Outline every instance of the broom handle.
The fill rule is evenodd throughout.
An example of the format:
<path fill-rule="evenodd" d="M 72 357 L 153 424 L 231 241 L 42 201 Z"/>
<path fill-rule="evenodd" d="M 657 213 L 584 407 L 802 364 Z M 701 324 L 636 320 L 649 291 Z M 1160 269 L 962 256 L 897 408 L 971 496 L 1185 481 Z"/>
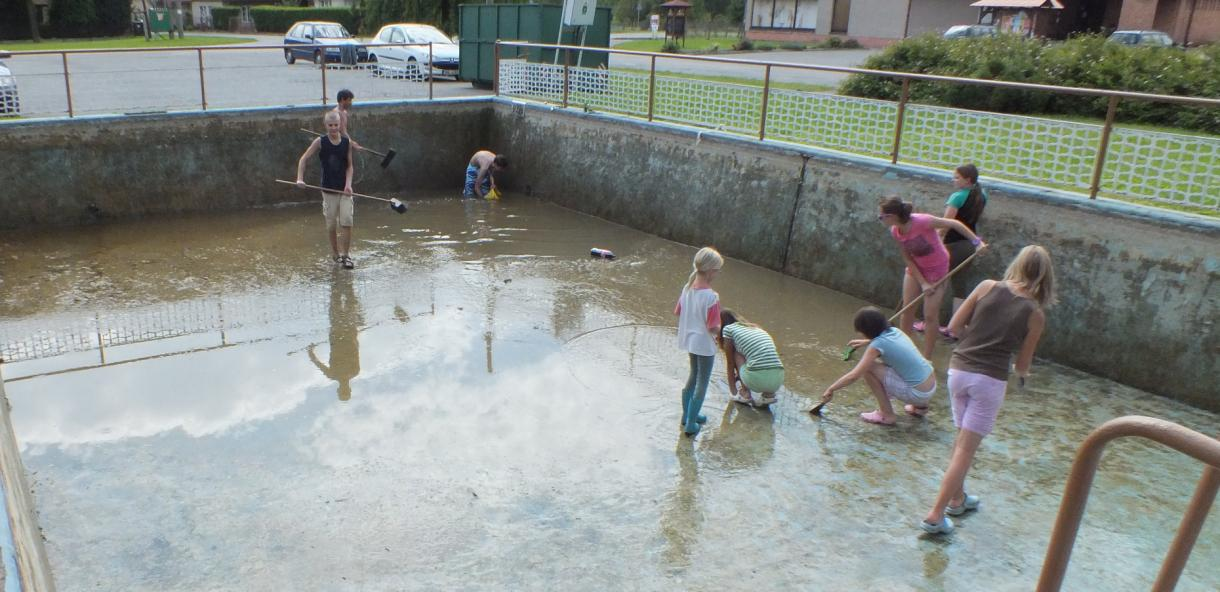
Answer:
<path fill-rule="evenodd" d="M 380 156 L 384 158 L 386 154 L 361 146 L 356 149 L 368 152 Z M 314 131 L 303 128 L 298 128 L 302 131 L 318 137 L 325 135 Z"/>
<path fill-rule="evenodd" d="M 342 190 L 329 189 L 318 186 L 302 183 L 303 186 L 310 189 L 320 190 L 329 193 L 345 194 Z M 384 198 L 368 195 L 353 192 L 348 195 L 392 203 L 392 200 Z M 296 182 L 284 180 L 276 179 L 275 182 L 295 186 L 299 186 Z"/>
<path fill-rule="evenodd" d="M 957 267 L 952 270 L 945 276 L 933 284 L 929 290 L 923 291 L 914 299 L 909 303 L 904 306 L 888 319 L 888 323 L 892 325 L 895 320 L 899 318 L 902 314 L 921 301 L 928 292 L 933 292 L 960 270 L 964 268 L 980 251 L 976 249 L 969 257 L 961 262 Z"/>

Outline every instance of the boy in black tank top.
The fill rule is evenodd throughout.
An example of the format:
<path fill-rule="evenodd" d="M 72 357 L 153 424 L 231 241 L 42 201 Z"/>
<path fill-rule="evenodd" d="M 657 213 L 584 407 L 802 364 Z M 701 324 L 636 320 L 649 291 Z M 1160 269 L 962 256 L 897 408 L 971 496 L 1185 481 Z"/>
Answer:
<path fill-rule="evenodd" d="M 354 160 L 352 156 L 352 140 L 340 133 L 341 123 L 339 114 L 332 111 L 325 114 L 324 121 L 328 133 L 314 140 L 300 158 L 298 164 L 297 183 L 302 185 L 307 161 L 315 154 L 319 156 L 322 172 L 321 187 L 326 188 L 323 192 L 323 211 L 326 222 L 334 260 L 348 270 L 355 266 L 350 257 L 350 249 L 354 212 L 352 180 L 354 171 Z"/>

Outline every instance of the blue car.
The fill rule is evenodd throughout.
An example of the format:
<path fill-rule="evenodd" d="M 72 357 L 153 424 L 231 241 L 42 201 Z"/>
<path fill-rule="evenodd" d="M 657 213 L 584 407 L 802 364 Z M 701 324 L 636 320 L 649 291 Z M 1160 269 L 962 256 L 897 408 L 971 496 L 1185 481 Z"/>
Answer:
<path fill-rule="evenodd" d="M 317 65 L 326 62 L 339 62 L 352 65 L 358 62 L 368 62 L 368 49 L 361 44 L 340 24 L 332 22 L 308 21 L 295 23 L 289 30 L 284 39 L 286 62 L 291 65 L 299 58 L 310 60 Z M 310 45 L 333 45 L 325 48 L 307 47 Z"/>

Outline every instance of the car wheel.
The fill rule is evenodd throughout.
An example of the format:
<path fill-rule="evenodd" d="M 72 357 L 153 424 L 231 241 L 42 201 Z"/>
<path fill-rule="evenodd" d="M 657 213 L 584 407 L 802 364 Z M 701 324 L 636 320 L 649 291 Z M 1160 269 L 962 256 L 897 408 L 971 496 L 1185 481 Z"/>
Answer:
<path fill-rule="evenodd" d="M 315 50 L 313 54 L 313 60 L 314 64 L 320 65 L 323 63 L 321 53 L 319 50 Z"/>
<path fill-rule="evenodd" d="M 291 50 L 285 50 L 284 55 L 286 63 L 290 65 L 294 64 L 296 59 L 295 56 Z"/>

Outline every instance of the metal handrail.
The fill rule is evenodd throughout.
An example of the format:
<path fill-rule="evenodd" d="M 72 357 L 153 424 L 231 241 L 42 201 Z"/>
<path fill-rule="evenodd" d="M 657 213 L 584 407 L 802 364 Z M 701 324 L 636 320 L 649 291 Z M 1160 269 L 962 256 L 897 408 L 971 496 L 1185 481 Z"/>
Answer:
<path fill-rule="evenodd" d="M 1152 589 L 1159 592 L 1173 590 L 1189 557 L 1199 533 L 1220 487 L 1220 441 L 1166 420 L 1140 416 L 1127 416 L 1108 421 L 1093 431 L 1080 446 L 1068 479 L 1036 590 L 1040 592 L 1056 592 L 1061 589 L 1070 557 L 1088 499 L 1090 489 L 1104 449 L 1114 439 L 1133 436 L 1153 440 L 1207 464 Z"/>
<path fill-rule="evenodd" d="M 634 55 L 645 57 L 653 56 L 670 59 L 715 62 L 737 65 L 752 65 L 853 74 L 860 74 L 921 81 L 944 82 L 990 86 L 1005 88 L 1040 91 L 1101 97 L 1112 97 L 1161 102 L 1170 102 L 1201 106 L 1220 107 L 1220 99 L 1083 88 L 994 80 L 912 73 L 799 63 L 649 52 L 631 50 L 511 41 L 496 41 L 500 46 L 594 52 Z"/>
<path fill-rule="evenodd" d="M 236 44 L 217 46 L 186 46 L 164 47 L 92 49 L 7 51 L 12 57 L 38 55 L 81 54 L 129 53 L 142 52 L 163 52 L 204 50 L 209 51 L 244 50 L 282 49 L 307 47 L 316 48 L 345 47 L 352 44 L 316 44 L 253 45 L 244 45 Z M 434 44 L 417 42 L 403 43 L 371 43 L 357 43 L 361 47 L 380 47 L 429 46 Z"/>
<path fill-rule="evenodd" d="M 200 106 L 203 111 L 208 109 L 203 51 L 236 51 L 271 50 L 286 51 L 290 49 L 317 49 L 351 47 L 351 43 L 331 44 L 314 44 L 250 45 L 200 46 L 61 50 L 39 50 L 3 52 L 8 57 L 47 55 L 59 55 L 61 59 L 68 115 L 69 118 L 75 117 L 68 61 L 68 55 L 150 52 L 195 52 L 197 56 L 197 65 L 199 76 Z M 431 75 L 434 59 L 434 43 L 409 42 L 411 43 L 358 43 L 359 47 L 366 48 L 419 46 L 428 48 L 428 97 L 431 101 L 434 97 L 433 80 Z M 321 104 L 328 105 L 326 73 L 327 69 L 324 59 L 321 71 Z"/>
<path fill-rule="evenodd" d="M 901 80 L 902 87 L 897 109 L 890 162 L 896 165 L 899 161 L 905 111 L 910 98 L 911 81 L 952 83 L 1108 98 L 1108 107 L 1094 161 L 1088 195 L 1095 200 L 1101 189 L 1101 180 L 1110 138 L 1116 119 L 1118 104 L 1121 99 L 1174 103 L 1201 107 L 1220 107 L 1220 99 L 1083 88 L 994 80 L 875 70 L 859 68 L 758 60 L 662 53 L 592 47 L 499 40 L 495 42 L 495 94 L 500 95 L 498 79 L 501 59 L 513 59 L 503 55 L 501 47 L 561 50 L 568 54 L 572 51 L 583 51 L 640 56 L 650 58 L 649 84 L 648 121 L 654 120 L 654 98 L 656 78 L 656 62 L 658 58 L 707 62 L 736 65 L 759 66 L 764 68 L 759 131 L 757 136 L 760 141 L 766 140 L 768 98 L 771 92 L 773 68 L 783 68 L 885 77 Z M 567 107 L 568 65 L 565 61 L 564 70 L 564 106 Z"/>

